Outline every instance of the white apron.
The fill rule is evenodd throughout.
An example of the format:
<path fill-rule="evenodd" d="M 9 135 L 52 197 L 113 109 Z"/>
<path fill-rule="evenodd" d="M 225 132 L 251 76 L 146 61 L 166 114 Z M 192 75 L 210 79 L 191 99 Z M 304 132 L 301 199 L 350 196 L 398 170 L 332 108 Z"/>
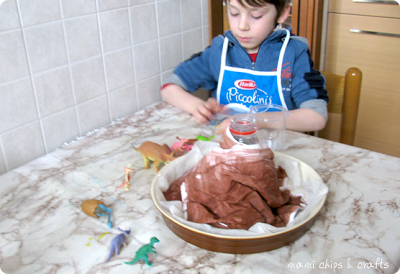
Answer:
<path fill-rule="evenodd" d="M 287 34 L 281 49 L 279 57 L 276 71 L 257 71 L 248 69 L 226 66 L 226 54 L 229 42 L 225 36 L 222 52 L 221 65 L 217 91 L 217 99 L 220 104 L 236 106 L 245 109 L 258 104 L 276 104 L 287 108 L 282 91 L 281 78 L 283 57 L 290 37 L 290 32 L 286 30 Z"/>

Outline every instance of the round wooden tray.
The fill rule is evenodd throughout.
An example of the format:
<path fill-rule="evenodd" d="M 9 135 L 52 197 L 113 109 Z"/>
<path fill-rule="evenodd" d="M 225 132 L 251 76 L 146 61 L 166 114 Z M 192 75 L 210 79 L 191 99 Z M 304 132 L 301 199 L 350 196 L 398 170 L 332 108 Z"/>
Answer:
<path fill-rule="evenodd" d="M 165 223 L 171 231 L 184 240 L 201 248 L 217 252 L 236 254 L 247 254 L 263 252 L 273 250 L 289 244 L 298 239 L 306 233 L 312 225 L 316 216 L 322 208 L 326 199 L 326 195 L 303 221 L 287 229 L 280 232 L 270 234 L 254 236 L 230 236 L 211 233 L 200 230 L 183 223 L 176 219 L 160 202 L 156 194 L 156 189 L 158 180 L 167 169 L 174 168 L 174 160 L 160 171 L 154 179 L 151 186 L 151 193 L 152 199 L 156 207 L 161 213 Z M 297 159 L 279 152 L 274 152 L 275 157 L 287 157 L 298 162 L 301 176 L 304 181 L 305 177 L 309 180 L 322 180 L 316 171 L 303 162 Z"/>

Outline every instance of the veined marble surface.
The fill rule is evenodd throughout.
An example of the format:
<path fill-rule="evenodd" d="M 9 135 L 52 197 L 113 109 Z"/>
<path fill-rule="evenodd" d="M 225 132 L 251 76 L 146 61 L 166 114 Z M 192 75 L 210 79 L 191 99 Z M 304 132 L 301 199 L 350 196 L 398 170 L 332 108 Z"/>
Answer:
<path fill-rule="evenodd" d="M 165 103 L 158 103 L 97 131 L 26 165 L 0 176 L 0 268 L 5 274 L 23 273 L 230 273 L 395 273 L 400 267 L 400 159 L 385 155 L 293 132 L 287 132 L 287 149 L 283 152 L 305 162 L 317 171 L 329 188 L 329 192 L 326 203 L 310 230 L 302 237 L 289 245 L 269 252 L 247 255 L 236 255 L 211 252 L 186 243 L 167 228 L 151 199 L 150 185 L 155 174 L 154 169 L 144 169 L 141 155 L 131 148 L 147 141 L 172 145 L 179 138 L 195 138 L 198 134 L 207 135 L 216 134 L 213 127 L 196 125 L 189 115 Z M 90 217 L 83 213 L 80 207 L 81 202 L 87 199 L 100 199 L 113 209 L 112 216 L 113 228 L 109 229 L 105 219 Z M 154 264 L 150 267 L 140 261 L 132 265 L 123 264 L 134 258 L 135 252 L 154 236 L 161 241 L 155 245 L 158 256 L 149 256 Z M 132 229 L 126 244 L 118 256 L 114 255 L 108 263 L 103 262 L 108 256 L 111 239 L 119 233 L 117 226 Z M 124 182 L 124 169 L 130 164 L 134 171 L 130 177 L 131 189 L 116 188 Z"/>

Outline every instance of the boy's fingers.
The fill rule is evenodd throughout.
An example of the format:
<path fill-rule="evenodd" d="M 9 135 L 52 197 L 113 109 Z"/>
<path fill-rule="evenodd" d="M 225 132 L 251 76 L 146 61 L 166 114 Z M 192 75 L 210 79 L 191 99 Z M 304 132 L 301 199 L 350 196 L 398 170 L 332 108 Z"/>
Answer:
<path fill-rule="evenodd" d="M 203 115 L 199 112 L 195 113 L 197 114 L 193 114 L 193 117 L 196 123 L 203 124 L 207 123 L 209 121 L 206 116 Z"/>
<path fill-rule="evenodd" d="M 220 111 L 222 108 L 216 99 L 211 97 L 211 98 L 208 99 L 205 105 L 205 107 L 209 109 L 212 113 L 216 113 Z"/>
<path fill-rule="evenodd" d="M 221 106 L 215 98 L 209 98 L 207 101 L 202 104 L 198 105 L 196 111 L 192 114 L 196 123 L 205 124 L 215 119 L 214 114 L 219 112 L 222 108 Z"/>
<path fill-rule="evenodd" d="M 214 118 L 214 116 L 211 110 L 205 105 L 200 105 L 198 109 L 198 112 L 209 120 L 213 120 Z"/>
<path fill-rule="evenodd" d="M 196 123 L 203 124 L 207 124 L 208 122 L 214 118 L 211 112 L 203 106 L 199 106 L 197 110 L 197 111 L 192 114 L 194 119 Z"/>

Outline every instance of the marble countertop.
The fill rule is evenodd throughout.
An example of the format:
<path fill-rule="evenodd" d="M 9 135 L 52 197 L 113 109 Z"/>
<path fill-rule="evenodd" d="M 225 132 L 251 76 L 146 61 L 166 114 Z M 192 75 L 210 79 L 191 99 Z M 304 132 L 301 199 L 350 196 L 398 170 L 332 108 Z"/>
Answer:
<path fill-rule="evenodd" d="M 290 131 L 287 132 L 287 148 L 283 153 L 290 155 L 306 163 L 315 169 L 329 188 L 326 202 L 311 228 L 304 236 L 287 246 L 267 252 L 247 255 L 237 255 L 211 252 L 189 244 L 170 231 L 151 200 L 150 185 L 155 175 L 154 169 L 144 169 L 141 155 L 131 148 L 147 141 L 172 145 L 178 136 L 182 138 L 194 138 L 199 134 L 210 135 L 215 133 L 215 127 L 196 125 L 189 115 L 165 103 L 158 103 L 88 135 L 26 165 L 0 176 L 0 268 L 5 274 L 19 273 L 227 273 L 395 273 L 400 267 L 400 159 Z M 80 204 L 87 199 L 100 199 L 112 209 L 113 229 L 109 228 L 105 219 L 89 217 L 81 211 Z M 154 236 L 161 241 L 155 245 L 157 256 L 151 256 L 151 268 L 141 261 L 131 265 L 123 264 L 134 258 L 135 252 Z M 108 255 L 111 239 L 119 233 L 117 227 L 131 228 L 131 233 L 119 255 L 104 263 Z M 130 179 L 131 189 L 118 188 L 124 181 L 124 168 L 130 165 L 133 171 Z"/>

